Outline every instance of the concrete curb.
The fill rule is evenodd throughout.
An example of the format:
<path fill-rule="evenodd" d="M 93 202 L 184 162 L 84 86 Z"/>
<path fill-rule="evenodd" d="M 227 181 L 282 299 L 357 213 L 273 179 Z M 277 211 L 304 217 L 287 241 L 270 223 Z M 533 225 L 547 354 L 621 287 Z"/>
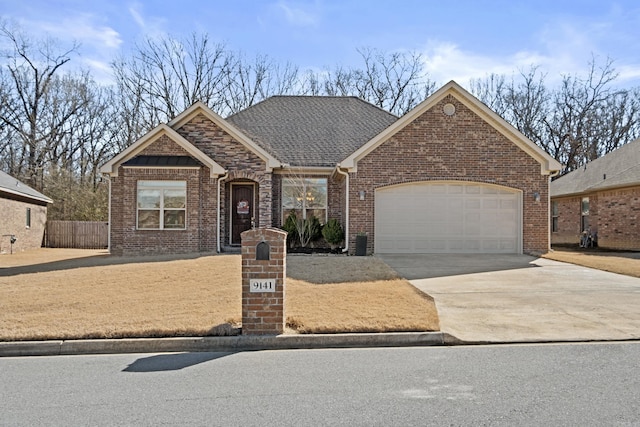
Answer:
<path fill-rule="evenodd" d="M 0 357 L 71 355 L 97 354 L 144 353 L 169 352 L 228 352 L 293 349 L 346 348 L 433 346 L 447 345 L 460 341 L 447 334 L 440 332 L 428 332 L 426 333 L 379 333 L 357 334 L 300 335 L 258 336 L 203 337 L 102 339 L 88 340 L 64 340 L 9 342 L 0 342 Z"/>

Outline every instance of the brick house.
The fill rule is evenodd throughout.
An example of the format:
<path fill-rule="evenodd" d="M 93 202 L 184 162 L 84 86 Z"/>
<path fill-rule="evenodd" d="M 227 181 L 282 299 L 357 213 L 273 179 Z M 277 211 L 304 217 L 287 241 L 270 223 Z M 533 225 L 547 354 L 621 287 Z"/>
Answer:
<path fill-rule="evenodd" d="M 110 179 L 110 249 L 113 254 L 176 252 L 223 251 L 239 244 L 240 233 L 252 227 L 280 227 L 291 210 L 303 215 L 315 215 L 322 223 L 331 218 L 339 219 L 346 232 L 345 250 L 353 254 L 357 235 L 367 235 L 367 253 L 543 253 L 549 249 L 549 179 L 561 166 L 551 157 L 452 80 L 401 118 L 354 97 L 275 96 L 224 119 L 199 102 L 165 125 L 161 124 L 100 168 Z"/>
<path fill-rule="evenodd" d="M 640 139 L 627 144 L 555 180 L 551 184 L 551 205 L 552 227 L 551 240 L 552 244 L 579 244 L 582 231 L 589 230 L 596 240 L 599 247 L 620 250 L 640 250 Z"/>
<path fill-rule="evenodd" d="M 42 246 L 47 216 L 47 205 L 54 202 L 51 199 L 9 175 L 0 170 L 0 254 L 35 249 Z M 15 240 L 11 245 L 12 235 Z"/>

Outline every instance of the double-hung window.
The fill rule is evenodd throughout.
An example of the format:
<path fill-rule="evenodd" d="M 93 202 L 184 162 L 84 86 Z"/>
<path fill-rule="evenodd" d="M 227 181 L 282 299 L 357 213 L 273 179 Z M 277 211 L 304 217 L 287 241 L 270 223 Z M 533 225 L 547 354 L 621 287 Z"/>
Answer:
<path fill-rule="evenodd" d="M 138 181 L 137 198 L 137 229 L 153 229 L 157 230 L 170 229 L 186 229 L 186 181 Z"/>
<path fill-rule="evenodd" d="M 581 200 L 581 232 L 586 231 L 588 230 L 589 226 L 589 220 L 590 206 L 589 197 L 583 197 Z"/>
<path fill-rule="evenodd" d="M 282 187 L 282 218 L 283 224 L 291 211 L 294 211 L 298 217 L 306 219 L 312 216 L 316 217 L 321 223 L 325 223 L 327 216 L 327 178 L 283 178 Z"/>
<path fill-rule="evenodd" d="M 552 210 L 551 214 L 552 220 L 552 232 L 558 232 L 558 231 L 559 223 L 558 225 L 559 217 L 559 208 L 558 201 L 552 201 Z"/>

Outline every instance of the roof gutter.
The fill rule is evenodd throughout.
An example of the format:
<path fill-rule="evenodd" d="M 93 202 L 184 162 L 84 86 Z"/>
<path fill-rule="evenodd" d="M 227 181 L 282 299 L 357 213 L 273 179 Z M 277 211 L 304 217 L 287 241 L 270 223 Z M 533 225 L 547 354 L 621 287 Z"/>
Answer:
<path fill-rule="evenodd" d="M 345 219 L 345 246 L 342 252 L 344 253 L 348 253 L 349 247 L 349 199 L 350 199 L 349 194 L 349 176 L 348 172 L 341 171 L 341 165 L 338 163 L 336 167 L 336 171 L 340 174 L 346 177 L 345 208 L 346 208 Z"/>

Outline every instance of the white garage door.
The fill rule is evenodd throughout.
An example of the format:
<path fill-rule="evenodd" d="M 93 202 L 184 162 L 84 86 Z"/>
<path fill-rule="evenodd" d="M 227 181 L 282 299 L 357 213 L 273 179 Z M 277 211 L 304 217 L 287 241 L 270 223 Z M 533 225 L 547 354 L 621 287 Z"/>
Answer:
<path fill-rule="evenodd" d="M 507 188 L 476 183 L 456 182 L 425 182 L 388 187 L 376 190 L 375 197 L 375 253 L 521 253 L 521 192 Z"/>

